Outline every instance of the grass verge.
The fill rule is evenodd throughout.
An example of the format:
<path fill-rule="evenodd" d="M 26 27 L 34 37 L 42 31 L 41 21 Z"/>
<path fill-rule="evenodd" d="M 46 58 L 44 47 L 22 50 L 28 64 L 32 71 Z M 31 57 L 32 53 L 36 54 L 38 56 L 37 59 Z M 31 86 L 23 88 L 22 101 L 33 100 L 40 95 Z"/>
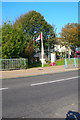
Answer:
<path fill-rule="evenodd" d="M 41 62 L 33 62 L 33 64 L 31 64 L 30 63 L 29 68 L 39 67 L 42 67 L 42 66 Z M 56 63 L 54 64 L 59 65 L 65 65 L 65 60 L 64 59 L 60 59 L 54 62 Z M 51 62 L 50 60 L 45 62 L 47 63 L 43 65 L 45 66 L 44 67 L 49 67 Z"/>

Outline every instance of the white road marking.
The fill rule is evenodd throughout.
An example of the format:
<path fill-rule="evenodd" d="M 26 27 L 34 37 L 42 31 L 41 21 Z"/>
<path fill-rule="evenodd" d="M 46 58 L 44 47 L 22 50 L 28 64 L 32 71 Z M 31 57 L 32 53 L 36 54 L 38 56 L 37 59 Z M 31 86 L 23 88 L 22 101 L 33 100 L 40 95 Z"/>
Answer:
<path fill-rule="evenodd" d="M 0 88 L 0 90 L 7 90 L 9 88 Z"/>
<path fill-rule="evenodd" d="M 70 80 L 77 78 L 79 78 L 80 76 L 76 76 L 74 77 L 68 78 L 57 80 L 45 82 L 32 84 L 29 86 L 36 86 L 46 84 L 59 82 Z"/>

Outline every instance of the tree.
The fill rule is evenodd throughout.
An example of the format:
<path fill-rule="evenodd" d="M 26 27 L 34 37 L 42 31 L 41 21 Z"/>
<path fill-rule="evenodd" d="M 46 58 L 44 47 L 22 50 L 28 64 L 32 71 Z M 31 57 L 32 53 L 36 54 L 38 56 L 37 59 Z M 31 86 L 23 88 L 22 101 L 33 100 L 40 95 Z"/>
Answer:
<path fill-rule="evenodd" d="M 2 27 L 2 58 L 10 58 L 11 56 L 14 52 L 14 46 L 12 41 L 11 43 L 12 39 L 12 25 L 11 27 L 10 23 L 4 23 Z"/>
<path fill-rule="evenodd" d="M 54 43 L 56 35 L 54 31 L 54 27 L 47 23 L 44 18 L 41 14 L 35 11 L 31 11 L 26 14 L 19 17 L 16 21 L 13 26 L 18 27 L 24 32 L 24 36 L 25 35 L 27 34 L 29 38 L 28 40 L 27 38 L 27 42 L 31 42 L 29 43 L 33 44 L 33 38 L 36 39 L 36 38 L 40 33 L 41 31 L 43 33 L 44 47 L 46 51 L 49 45 L 50 46 L 54 46 Z M 40 49 L 41 47 L 41 46 L 40 42 L 36 44 Z"/>
<path fill-rule="evenodd" d="M 34 38 L 35 40 L 36 38 L 40 33 L 41 32 L 43 32 L 44 46 L 46 49 L 48 45 L 47 46 L 48 41 L 50 46 L 50 43 L 53 47 L 54 43 L 55 34 L 54 30 L 53 26 L 52 26 L 46 22 L 43 16 L 39 13 L 35 11 L 31 11 L 29 12 L 28 13 L 21 16 L 17 19 L 15 23 L 11 24 L 10 21 L 3 24 L 2 29 L 2 57 L 5 58 L 17 58 L 22 57 L 26 58 L 27 57 L 30 61 L 29 56 L 31 59 L 30 55 L 33 56 L 37 47 L 41 48 L 40 43 L 41 42 L 35 43 L 37 44 L 33 43 Z M 32 54 L 30 50 L 29 52 L 27 48 L 29 48 L 30 47 L 31 45 Z"/>
<path fill-rule="evenodd" d="M 20 46 L 18 42 L 17 42 L 19 35 L 18 37 L 18 33 L 17 30 L 13 28 L 12 24 L 9 22 L 11 21 L 8 22 L 3 24 L 2 29 L 2 58 L 8 58 L 6 59 L 13 58 L 18 58 L 19 56 L 19 50 Z"/>
<path fill-rule="evenodd" d="M 27 47 L 25 49 L 25 55 L 28 59 L 29 65 L 31 62 L 33 61 L 31 61 L 35 53 L 34 46 L 28 42 L 27 45 Z"/>
<path fill-rule="evenodd" d="M 8 58 L 6 59 L 13 58 L 18 58 L 23 56 L 24 58 L 25 54 L 24 51 L 25 53 L 25 48 L 27 44 L 25 40 L 26 40 L 24 35 L 22 31 L 22 29 L 20 29 L 17 27 L 18 28 L 13 27 L 13 25 L 9 22 L 5 23 L 4 23 L 2 27 L 2 58 Z"/>
<path fill-rule="evenodd" d="M 68 52 L 69 55 L 68 55 L 70 59 L 70 48 L 72 46 L 77 47 L 80 43 L 79 39 L 78 38 L 78 24 L 76 23 L 69 23 L 63 27 L 61 32 L 60 35 L 60 40 L 61 44 L 66 46 L 67 48 L 68 46 L 68 51 L 69 53 Z"/>
<path fill-rule="evenodd" d="M 2 57 L 1 53 L 2 55 L 2 46 L 1 45 L 2 35 L 1 26 L 0 29 L 0 58 Z"/>

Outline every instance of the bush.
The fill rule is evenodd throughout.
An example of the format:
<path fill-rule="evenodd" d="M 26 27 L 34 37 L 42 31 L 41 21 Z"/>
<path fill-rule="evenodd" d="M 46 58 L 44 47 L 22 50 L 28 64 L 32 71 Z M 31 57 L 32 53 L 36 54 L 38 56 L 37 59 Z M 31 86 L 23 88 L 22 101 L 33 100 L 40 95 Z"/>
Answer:
<path fill-rule="evenodd" d="M 29 63 L 29 68 L 36 67 L 41 67 L 41 62 L 40 61 L 38 62 L 34 62 L 30 64 Z"/>

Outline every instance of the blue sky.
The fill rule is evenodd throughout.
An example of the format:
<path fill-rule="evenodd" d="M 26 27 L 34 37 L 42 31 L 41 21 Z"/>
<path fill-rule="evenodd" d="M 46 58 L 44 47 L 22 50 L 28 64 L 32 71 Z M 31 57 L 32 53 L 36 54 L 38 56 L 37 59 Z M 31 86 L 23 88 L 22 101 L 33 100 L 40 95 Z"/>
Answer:
<path fill-rule="evenodd" d="M 52 25 L 55 25 L 55 29 L 56 27 L 57 29 L 56 33 L 59 34 L 59 31 L 60 33 L 62 27 L 68 23 L 78 23 L 78 2 L 3 2 L 2 5 L 2 19 L 3 21 L 10 20 L 12 23 L 15 22 L 15 21 L 19 16 L 28 12 L 32 10 L 34 10 L 41 13 L 44 17 L 47 22 Z"/>

